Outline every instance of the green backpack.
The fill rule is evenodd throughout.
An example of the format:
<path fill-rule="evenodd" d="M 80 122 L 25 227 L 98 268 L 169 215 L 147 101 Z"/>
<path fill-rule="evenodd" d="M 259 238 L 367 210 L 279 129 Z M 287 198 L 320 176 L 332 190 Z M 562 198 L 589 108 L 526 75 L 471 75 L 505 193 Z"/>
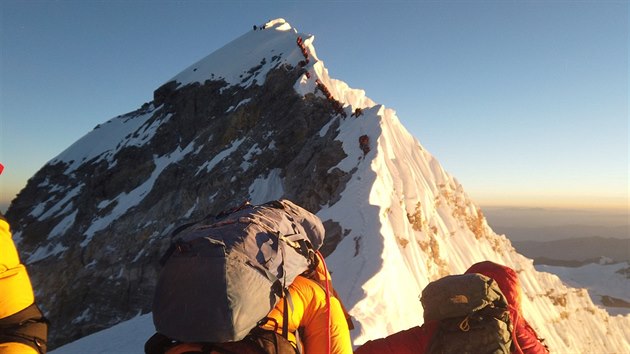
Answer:
<path fill-rule="evenodd" d="M 506 299 L 495 281 L 489 277 L 479 274 L 465 274 L 448 276 L 432 282 L 422 291 L 421 300 L 424 310 L 424 317 L 425 323 L 429 321 L 439 321 L 438 328 L 430 344 L 428 353 L 489 354 L 507 354 L 511 353 L 513 327 L 510 318 Z"/>

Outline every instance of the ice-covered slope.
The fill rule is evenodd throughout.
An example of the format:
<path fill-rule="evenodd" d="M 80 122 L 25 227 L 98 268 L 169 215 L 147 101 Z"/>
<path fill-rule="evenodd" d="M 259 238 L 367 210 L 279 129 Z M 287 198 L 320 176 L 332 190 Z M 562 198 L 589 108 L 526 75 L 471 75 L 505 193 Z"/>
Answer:
<path fill-rule="evenodd" d="M 555 352 L 607 353 L 628 351 L 630 317 L 611 317 L 603 310 L 594 306 L 585 290 L 567 288 L 556 276 L 535 271 L 531 260 L 517 254 L 505 236 L 495 234 L 487 224 L 481 210 L 472 203 L 456 180 L 445 172 L 438 163 L 400 124 L 393 110 L 380 107 L 366 111 L 360 120 L 341 125 L 340 136 L 351 135 L 346 141 L 353 142 L 352 136 L 367 132 L 377 138 L 372 158 L 366 161 L 349 155 L 347 162 L 355 161 L 359 171 L 348 184 L 340 202 L 317 213 L 321 218 L 337 220 L 345 228 L 352 230 L 329 259 L 336 283 L 344 299 L 352 304 L 351 312 L 360 324 L 360 332 L 354 334 L 356 344 L 420 324 L 423 312 L 417 296 L 429 281 L 448 274 L 460 273 L 477 261 L 490 260 L 510 266 L 518 272 L 525 292 L 523 307 L 526 316 Z"/>
<path fill-rule="evenodd" d="M 608 313 L 614 315 L 630 315 L 630 263 L 626 262 L 607 264 L 604 262 L 587 264 L 577 267 L 568 267 L 544 265 L 537 265 L 536 269 L 542 272 L 547 272 L 558 275 L 568 286 L 583 288 L 587 288 L 593 302 L 599 306 L 605 308 Z"/>
<path fill-rule="evenodd" d="M 114 118 L 76 143 L 50 163 L 51 173 L 61 171 L 65 178 L 40 178 L 38 192 L 48 196 L 39 203 L 19 203 L 9 212 L 31 215 L 55 233 L 26 251 L 30 261 L 44 266 L 61 262 L 70 254 L 81 254 L 77 272 L 85 272 L 84 282 L 91 271 L 103 271 L 96 280 L 123 282 L 130 300 L 146 302 L 152 279 L 151 260 L 130 269 L 157 252 L 157 245 L 173 226 L 167 220 L 208 214 L 207 210 L 245 193 L 255 203 L 283 196 L 310 207 L 326 223 L 329 236 L 335 237 L 328 260 L 336 287 L 358 326 L 351 334 L 355 345 L 422 323 L 422 310 L 418 298 L 421 289 L 430 281 L 448 274 L 460 273 L 477 261 L 490 260 L 515 268 L 524 286 L 524 314 L 556 353 L 621 353 L 630 351 L 630 317 L 612 317 L 594 305 L 585 290 L 566 287 L 556 276 L 535 271 L 532 261 L 516 253 L 506 236 L 494 234 L 479 208 L 469 199 L 463 188 L 401 124 L 394 110 L 370 101 L 362 90 L 351 89 L 346 83 L 329 77 L 323 62 L 316 56 L 312 35 L 298 32 L 282 19 L 269 22 L 263 30 L 252 30 L 182 72 L 156 91 L 154 102 L 136 113 Z M 123 188 L 110 193 L 96 189 L 89 173 L 106 171 L 110 177 L 136 167 L 137 155 L 152 161 L 138 174 L 124 178 Z M 233 100 L 221 106 L 229 129 L 198 136 L 193 134 L 203 126 L 201 116 L 211 122 L 219 110 L 204 112 L 218 103 L 195 99 L 206 90 L 216 97 Z M 298 108 L 287 112 L 264 112 L 261 97 L 271 100 L 283 91 L 268 93 L 289 78 L 292 94 L 298 93 L 302 102 L 289 101 Z M 318 127 L 312 136 L 303 136 L 303 130 L 294 130 L 288 143 L 280 137 L 281 126 L 269 130 L 267 125 L 284 118 L 287 113 L 291 122 L 309 116 L 301 126 L 306 132 Z M 117 253 L 103 261 L 103 253 L 116 242 L 106 242 L 122 231 L 130 234 L 123 239 L 138 238 L 138 242 L 126 246 L 123 258 Z M 172 106 L 195 115 L 195 120 L 185 121 L 196 129 L 173 132 L 175 122 L 183 115 Z M 267 153 L 278 159 L 294 148 L 301 152 L 285 166 L 263 158 Z M 103 320 L 96 305 L 87 308 L 78 323 Z M 173 194 L 171 183 L 188 175 L 192 175 L 177 193 Z M 96 210 L 95 218 L 81 219 L 81 210 Z M 122 265 L 118 274 L 114 268 L 97 268 L 102 263 Z M 18 222 L 17 237 L 29 238 Z M 180 102 L 177 95 L 187 90 L 192 93 Z M 325 110 L 325 120 L 312 119 Z M 231 189 L 233 194 L 221 198 L 221 193 Z M 137 285 L 143 296 L 133 297 Z M 255 87 L 270 84 L 261 93 Z M 208 181 L 183 190 L 199 180 Z M 257 167 L 262 160 L 271 166 Z"/>

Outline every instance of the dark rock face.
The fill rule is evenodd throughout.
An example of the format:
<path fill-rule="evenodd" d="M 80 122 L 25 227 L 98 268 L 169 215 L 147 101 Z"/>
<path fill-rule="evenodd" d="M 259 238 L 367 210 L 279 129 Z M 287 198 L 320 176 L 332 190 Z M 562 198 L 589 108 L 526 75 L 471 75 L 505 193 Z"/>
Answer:
<path fill-rule="evenodd" d="M 327 100 L 312 94 L 302 97 L 292 89 L 302 70 L 280 65 L 268 74 L 263 85 L 245 88 L 227 85 L 224 81 L 208 81 L 177 88 L 177 83 L 170 82 L 155 90 L 153 104 L 117 118 L 125 122 L 150 113 L 150 118 L 137 130 L 129 132 L 125 139 L 137 139 L 145 128 L 153 124 L 158 127 L 150 140 L 140 145 L 125 145 L 124 140 L 110 161 L 94 158 L 70 170 L 69 163 L 54 160 L 33 176 L 8 209 L 6 216 L 11 223 L 23 261 L 31 260 L 28 266 L 38 301 L 52 323 L 49 339 L 53 348 L 150 310 L 155 283 L 159 269 L 158 260 L 168 246 L 170 232 L 179 225 L 239 204 L 250 197 L 249 188 L 256 179 L 265 177 L 275 169 L 283 180 L 284 196 L 314 212 L 337 201 L 351 175 L 338 169 L 329 170 L 346 157 L 340 142 L 335 141 L 340 118 Z M 338 224 L 325 222 L 330 236 L 323 249 L 327 255 L 345 235 Z M 232 151 L 212 166 L 207 164 L 227 150 Z M 134 196 L 141 201 L 129 207 L 125 197 Z M 329 122 L 328 130 L 320 133 Z"/>

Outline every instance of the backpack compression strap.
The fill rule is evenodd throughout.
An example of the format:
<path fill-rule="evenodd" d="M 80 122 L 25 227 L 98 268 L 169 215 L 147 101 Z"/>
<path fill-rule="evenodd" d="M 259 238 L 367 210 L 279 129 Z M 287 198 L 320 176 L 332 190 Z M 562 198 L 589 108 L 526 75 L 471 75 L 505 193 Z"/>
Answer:
<path fill-rule="evenodd" d="M 0 343 L 4 343 L 15 342 L 24 344 L 30 346 L 39 353 L 45 353 L 47 349 L 47 332 L 49 323 L 35 303 L 18 312 L 10 316 L 0 319 Z"/>

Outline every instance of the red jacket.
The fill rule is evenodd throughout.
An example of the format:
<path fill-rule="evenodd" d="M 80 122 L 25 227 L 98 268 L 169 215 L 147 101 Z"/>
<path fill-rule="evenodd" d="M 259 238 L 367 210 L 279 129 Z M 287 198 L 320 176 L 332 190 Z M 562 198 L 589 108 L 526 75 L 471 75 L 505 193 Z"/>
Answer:
<path fill-rule="evenodd" d="M 529 324 L 522 315 L 521 300 L 522 295 L 520 282 L 515 271 L 511 268 L 488 261 L 473 264 L 465 273 L 477 273 L 482 274 L 494 279 L 505 296 L 508 303 L 512 322 L 515 328 L 514 332 L 513 339 L 516 344 L 513 353 L 536 354 L 544 354 L 549 353 L 548 349 L 541 343 L 536 332 Z"/>
<path fill-rule="evenodd" d="M 472 265 L 465 273 L 479 273 L 492 278 L 496 281 L 509 302 L 511 319 L 515 326 L 512 354 L 549 354 L 548 350 L 539 340 L 534 330 L 521 315 L 521 294 L 520 283 L 516 273 L 511 268 L 487 261 Z M 420 326 L 396 333 L 384 338 L 368 341 L 356 350 L 354 354 L 425 354 L 438 325 L 434 322 L 428 322 Z"/>
<path fill-rule="evenodd" d="M 354 351 L 354 354 L 411 354 L 426 353 L 429 346 L 430 340 L 433 336 L 438 324 L 435 321 L 430 323 L 426 323 L 419 327 L 417 326 L 410 329 L 395 333 L 385 338 L 370 340 Z"/>

